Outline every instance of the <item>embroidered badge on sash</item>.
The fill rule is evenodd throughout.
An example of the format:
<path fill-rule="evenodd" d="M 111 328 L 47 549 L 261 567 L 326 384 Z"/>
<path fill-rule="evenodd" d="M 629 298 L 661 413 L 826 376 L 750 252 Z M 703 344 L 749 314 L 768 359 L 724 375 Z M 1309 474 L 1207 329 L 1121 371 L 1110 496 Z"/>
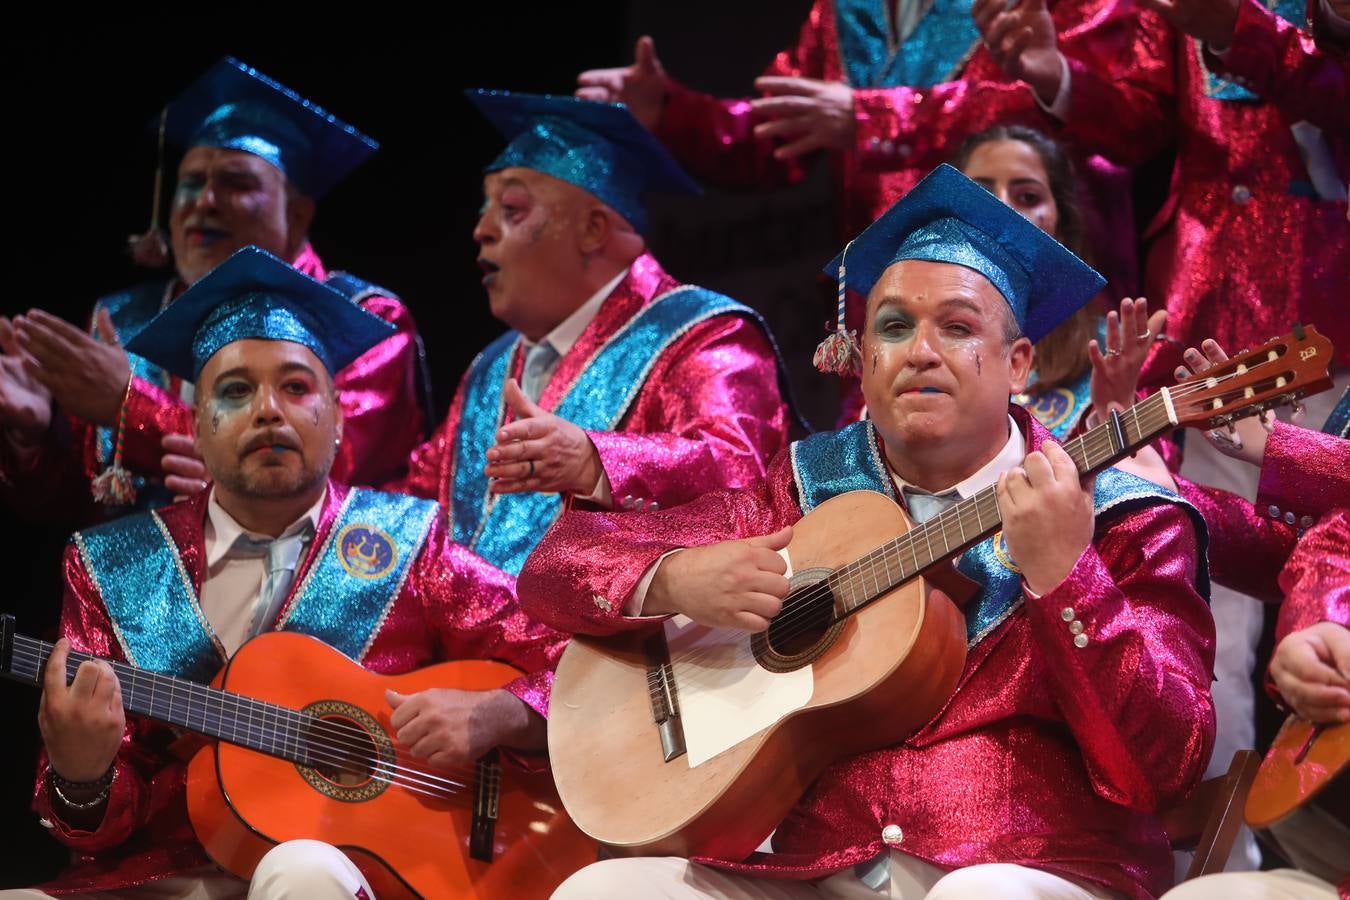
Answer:
<path fill-rule="evenodd" d="M 362 523 L 353 523 L 342 529 L 335 542 L 336 556 L 345 570 L 355 577 L 366 579 L 380 578 L 394 568 L 398 560 L 398 550 L 392 539 L 382 530 L 373 525 Z"/>
<path fill-rule="evenodd" d="M 1014 401 L 1030 410 L 1048 430 L 1054 431 L 1056 427 L 1069 420 L 1073 415 L 1078 404 L 1075 394 L 1066 387 L 1057 387 L 1046 391 L 1018 394 Z"/>

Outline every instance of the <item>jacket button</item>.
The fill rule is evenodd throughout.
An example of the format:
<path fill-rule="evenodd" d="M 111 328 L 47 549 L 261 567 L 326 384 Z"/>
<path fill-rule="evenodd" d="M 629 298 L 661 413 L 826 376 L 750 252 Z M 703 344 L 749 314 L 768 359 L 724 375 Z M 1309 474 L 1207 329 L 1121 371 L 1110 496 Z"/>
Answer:
<path fill-rule="evenodd" d="M 903 831 L 901 827 L 895 824 L 889 824 L 884 827 L 882 831 L 882 840 L 889 844 L 897 844 L 903 842 Z"/>
<path fill-rule="evenodd" d="M 1251 190 L 1245 185 L 1239 184 L 1232 189 L 1231 196 L 1233 201 L 1239 204 L 1246 204 L 1251 198 Z"/>

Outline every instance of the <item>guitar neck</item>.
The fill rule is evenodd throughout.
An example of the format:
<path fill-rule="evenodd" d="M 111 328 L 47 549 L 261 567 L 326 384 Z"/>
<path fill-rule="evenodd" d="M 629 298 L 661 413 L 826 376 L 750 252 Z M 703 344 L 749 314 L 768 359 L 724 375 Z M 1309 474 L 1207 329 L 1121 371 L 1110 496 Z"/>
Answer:
<path fill-rule="evenodd" d="M 308 734 L 315 719 L 307 714 L 179 678 L 136 668 L 126 663 L 107 660 L 120 684 L 123 705 L 127 711 L 187 730 L 309 766 L 310 759 Z M 8 626 L 12 620 L 6 617 L 0 660 L 0 673 L 14 680 L 40 686 L 53 644 L 13 633 Z M 66 663 L 66 682 L 72 681 L 81 662 L 99 658 L 71 650 Z"/>
<path fill-rule="evenodd" d="M 826 580 L 848 614 L 854 612 L 897 586 L 965 550 L 999 530 L 1002 524 L 995 487 L 989 486 L 831 574 Z M 1169 391 L 1164 389 L 1074 439 L 1061 445 L 1085 478 L 1134 451 L 1177 424 Z"/>

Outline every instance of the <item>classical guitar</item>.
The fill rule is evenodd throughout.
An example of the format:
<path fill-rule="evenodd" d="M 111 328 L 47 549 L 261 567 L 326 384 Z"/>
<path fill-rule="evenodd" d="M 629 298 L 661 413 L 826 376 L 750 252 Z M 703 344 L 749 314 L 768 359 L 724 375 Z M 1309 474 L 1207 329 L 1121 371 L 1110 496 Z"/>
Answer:
<path fill-rule="evenodd" d="M 938 713 L 954 689 L 964 665 L 966 625 L 956 604 L 972 585 L 950 567 L 951 559 L 1001 528 L 995 490 L 991 486 L 914 528 L 898 505 L 877 492 L 851 491 L 821 504 L 796 524 L 788 552 L 791 591 L 765 633 L 707 629 L 676 616 L 661 628 L 604 638 L 577 637 L 558 665 L 550 707 L 549 744 L 555 780 L 565 807 L 582 830 L 620 855 L 671 854 L 742 858 L 758 846 L 826 766 L 838 759 L 902 741 Z M 1329 387 L 1330 343 L 1309 326 L 1158 393 L 1063 445 L 1084 476 L 1099 471 L 1170 429 L 1183 425 L 1214 427 Z"/>
<path fill-rule="evenodd" d="M 112 661 L 127 710 L 215 740 L 203 742 L 188 762 L 187 795 L 189 818 L 208 855 L 225 869 L 247 880 L 264 853 L 276 843 L 302 837 L 338 845 L 361 868 L 379 897 L 478 898 L 545 898 L 573 871 L 596 859 L 596 846 L 575 829 L 560 805 L 547 772 L 527 773 L 494 753 L 463 770 L 435 770 L 409 757 L 392 739 L 385 688 L 409 694 L 437 686 L 480 691 L 499 687 L 519 676 L 513 667 L 490 661 L 449 662 L 394 676 L 372 674 L 314 637 L 273 631 L 245 643 L 209 687 Z M 52 645 L 13 633 L 13 617 L 0 617 L 0 674 L 39 685 Z M 71 652 L 66 678 L 89 656 Z"/>
<path fill-rule="evenodd" d="M 1334 815 L 1350 831 L 1350 778 L 1346 774 L 1350 769 L 1350 723 L 1318 725 L 1291 715 L 1282 726 L 1258 771 L 1246 801 L 1244 819 L 1254 829 L 1265 831 L 1275 828 L 1311 803 Z"/>

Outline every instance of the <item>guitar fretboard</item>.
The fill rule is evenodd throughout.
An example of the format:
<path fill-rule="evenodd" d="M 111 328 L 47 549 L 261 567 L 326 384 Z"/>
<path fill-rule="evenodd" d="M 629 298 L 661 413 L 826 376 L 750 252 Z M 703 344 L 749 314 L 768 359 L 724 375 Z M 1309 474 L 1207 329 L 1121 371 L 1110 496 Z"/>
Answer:
<path fill-rule="evenodd" d="M 211 737 L 304 765 L 313 765 L 309 736 L 317 719 L 305 713 L 175 677 L 139 669 L 125 663 L 106 660 L 118 678 L 124 707 L 129 711 Z M 53 648 L 53 644 L 20 635 L 14 635 L 8 676 L 32 684 L 40 684 L 45 666 Z M 66 682 L 72 681 L 81 662 L 97 658 L 72 650 L 66 663 Z"/>
<path fill-rule="evenodd" d="M 989 486 L 829 575 L 825 580 L 833 596 L 839 600 L 846 616 L 940 561 L 952 557 L 999 530 L 1002 524 L 995 487 Z M 1169 393 L 1164 389 L 1062 446 L 1083 477 L 1100 470 L 1175 425 Z"/>

